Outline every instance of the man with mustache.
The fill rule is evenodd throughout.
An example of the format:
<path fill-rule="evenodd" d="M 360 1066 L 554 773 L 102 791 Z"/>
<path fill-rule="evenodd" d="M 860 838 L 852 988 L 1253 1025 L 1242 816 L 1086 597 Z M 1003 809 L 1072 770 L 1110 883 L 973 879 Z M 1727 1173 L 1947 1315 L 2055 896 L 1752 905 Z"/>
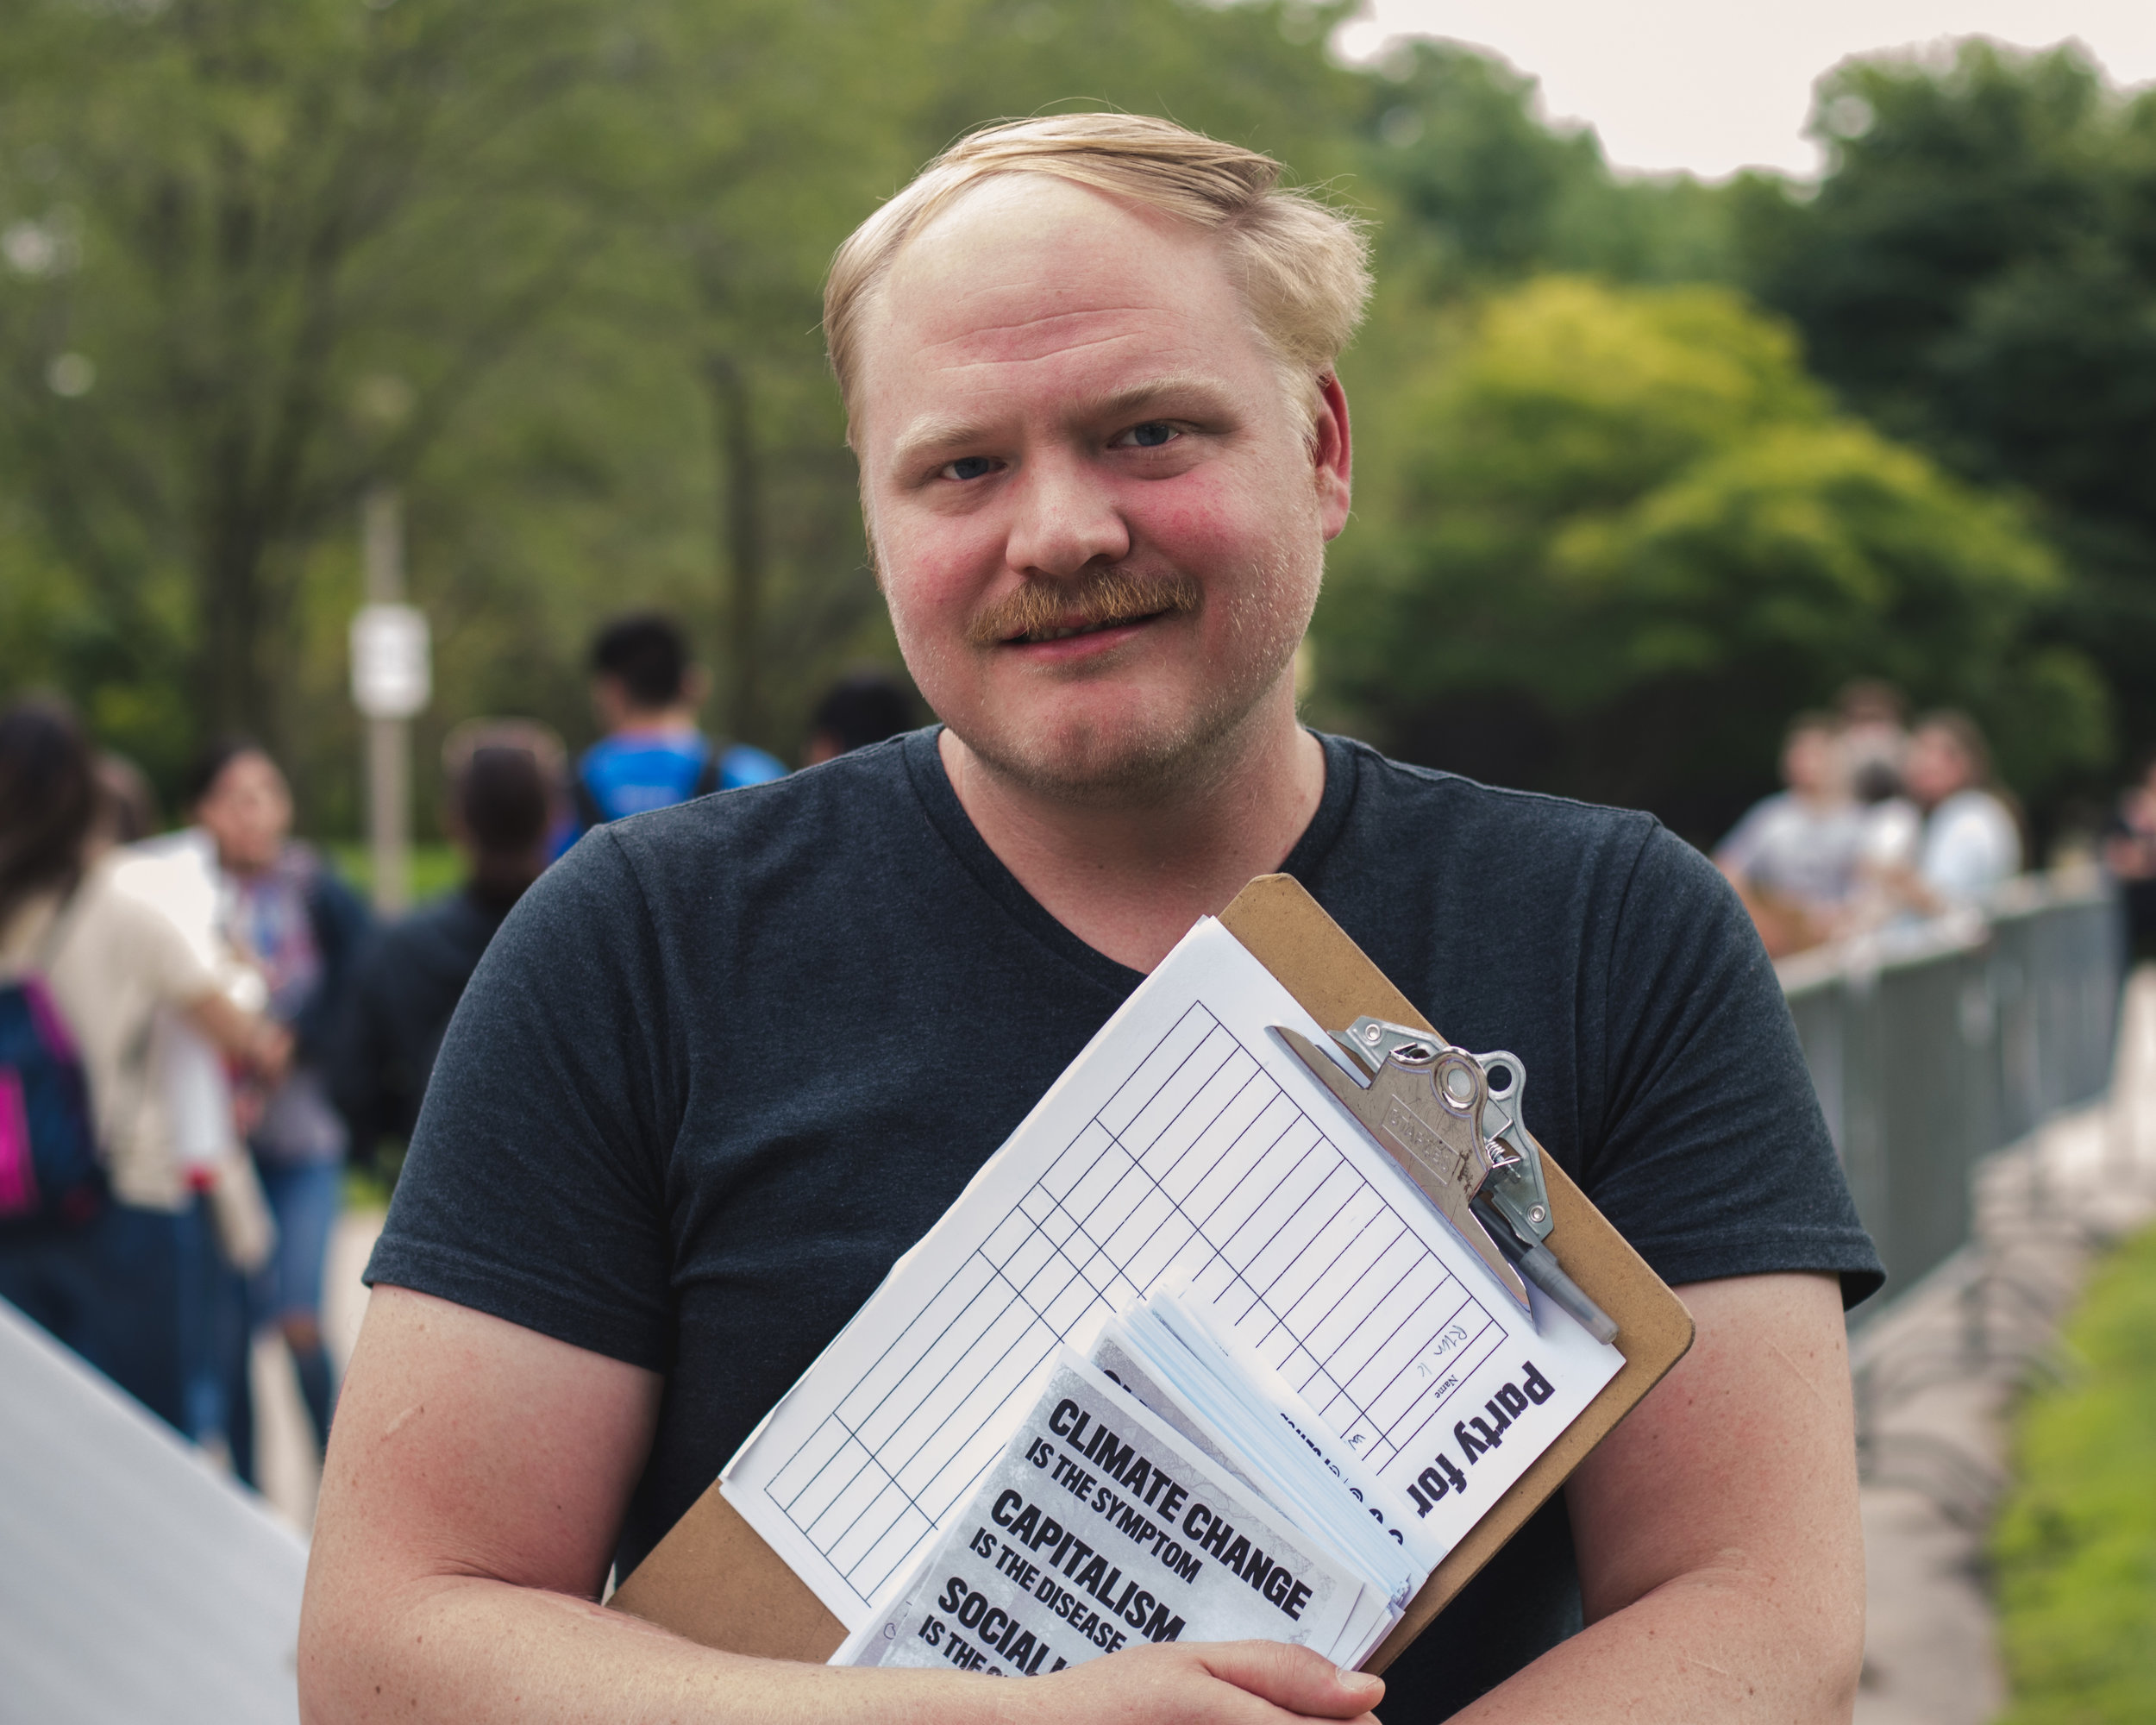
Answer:
<path fill-rule="evenodd" d="M 309 1718 L 1174 1721 L 1345 1719 L 1524 1721 L 1846 1719 L 1860 1657 L 1862 1584 L 1842 1302 L 1877 1284 L 1773 977 L 1739 905 L 1708 863 L 1644 816 L 1498 791 L 1397 764 L 1297 723 L 1291 665 L 1351 499 L 1348 406 L 1333 368 L 1368 292 L 1363 242 L 1335 212 L 1277 187 L 1269 160 L 1139 116 L 1070 116 L 994 128 L 957 143 L 841 248 L 826 292 L 826 336 L 846 403 L 875 566 L 909 668 L 941 724 L 785 780 L 620 823 L 587 839 L 530 894 L 496 939 L 451 1032 L 372 1274 L 376 1295 L 346 1387 L 322 1497 L 301 1650 Z M 1294 873 L 1418 1005 L 1467 1046 L 1511 1046 L 1536 1074 L 1538 1133 L 1693 1308 L 1695 1349 L 1380 1684 L 1272 1644 L 1144 1647 L 1021 1684 L 965 1675 L 826 1670 L 715 1653 L 597 1607 L 609 1567 L 632 1568 L 1192 920 L 1272 869 Z"/>

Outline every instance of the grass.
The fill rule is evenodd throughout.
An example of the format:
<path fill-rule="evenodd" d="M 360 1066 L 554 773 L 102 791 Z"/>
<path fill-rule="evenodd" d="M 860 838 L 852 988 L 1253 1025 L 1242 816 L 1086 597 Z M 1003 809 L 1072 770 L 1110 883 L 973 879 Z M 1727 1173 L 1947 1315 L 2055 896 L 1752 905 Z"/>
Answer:
<path fill-rule="evenodd" d="M 349 1211 L 385 1211 L 404 1157 L 404 1147 L 400 1144 L 384 1145 L 379 1157 L 365 1164 L 350 1164 L 344 1172 L 343 1208 Z"/>
<path fill-rule="evenodd" d="M 2002 1646 L 2014 1700 L 2000 1725 L 2098 1725 L 2156 1721 L 2156 1230 L 2115 1251 L 2096 1273 L 2066 1332 L 2074 1367 L 2065 1382 L 2033 1395 L 2019 1411 L 2015 1438 L 2016 1481 L 1993 1535 Z"/>
<path fill-rule="evenodd" d="M 454 848 L 448 844 L 415 845 L 411 852 L 409 877 L 411 903 L 418 904 L 453 889 L 462 878 L 461 862 Z M 364 844 L 331 843 L 321 847 L 340 875 L 364 897 L 370 893 L 372 880 L 372 866 L 367 848 Z"/>

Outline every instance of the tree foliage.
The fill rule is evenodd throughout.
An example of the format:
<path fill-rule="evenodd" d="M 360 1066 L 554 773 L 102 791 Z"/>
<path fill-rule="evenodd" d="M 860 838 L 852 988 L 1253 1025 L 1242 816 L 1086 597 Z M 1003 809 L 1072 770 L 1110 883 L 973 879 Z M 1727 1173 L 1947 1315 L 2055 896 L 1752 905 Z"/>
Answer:
<path fill-rule="evenodd" d="M 1482 53 L 1452 43 L 1402 41 L 1390 50 L 1361 93 L 1367 183 L 1387 217 L 1382 234 L 1389 277 L 1426 298 L 1545 271 L 1590 273 L 1620 280 L 1718 279 L 1733 273 L 1738 260 L 1729 198 L 1682 175 L 1620 179 L 1611 174 L 1590 130 L 1555 130 L 1540 120 L 1535 81 Z"/>
<path fill-rule="evenodd" d="M 525 0 L 513 18 L 480 6 L 374 9 L 329 0 L 182 0 L 167 9 L 27 0 L 10 10 L 0 141 L 9 162 L 0 333 L 14 376 L 0 405 L 0 436 L 53 554 L 82 582 L 110 675 L 141 681 L 191 661 L 188 702 L 205 727 L 272 729 L 305 551 L 370 482 L 409 474 L 488 369 L 561 294 L 600 229 L 608 71 L 592 14 L 568 0 Z"/>
<path fill-rule="evenodd" d="M 2019 782 L 2038 788 L 2103 748 L 2103 693 L 2084 662 L 2066 649 L 2027 650 L 2024 624 L 2064 584 L 2058 562 L 2010 503 L 1977 493 L 1917 453 L 1835 411 L 1801 367 L 1793 334 L 1721 287 L 1616 289 L 1580 278 L 1542 277 L 1431 325 L 1424 367 L 1398 385 L 1376 471 L 1365 467 L 1363 506 L 1387 529 L 1344 543 L 1320 630 L 1331 685 L 1424 756 L 1514 782 L 1652 806 L 1704 838 L 1745 801 L 1789 714 L 1858 675 L 1890 676 L 1922 701 L 1966 705 L 1992 723 Z"/>
<path fill-rule="evenodd" d="M 1961 300 L 1921 276 L 1928 370 L 1867 392 L 1850 381 L 1867 321 L 1797 268 L 1830 217 L 1857 277 L 1892 251 L 1922 191 L 1875 197 L 1901 110 L 1960 113 L 1954 88 L 1862 81 L 1874 123 L 1810 207 L 1759 181 L 1723 187 L 1613 176 L 1592 135 L 1546 125 L 1531 80 L 1469 49 L 1423 42 L 1350 70 L 1324 48 L 1348 7 L 1294 0 L 16 0 L 0 40 L 0 687 L 58 682 L 169 787 L 195 739 L 232 724 L 270 731 L 294 766 L 308 819 L 331 833 L 356 825 L 358 735 L 344 691 L 344 628 L 360 594 L 355 511 L 366 486 L 392 481 L 407 499 L 412 593 L 435 624 L 437 701 L 420 728 L 422 775 L 443 728 L 477 712 L 531 712 L 583 740 L 582 643 L 606 613 L 654 604 L 683 615 L 716 677 L 720 726 L 787 753 L 823 681 L 856 660 L 896 661 L 860 540 L 853 466 L 816 329 L 822 268 L 843 234 L 954 135 L 995 117 L 1075 104 L 1158 112 L 1263 148 L 1373 222 L 1382 284 L 1369 329 L 1345 366 L 1364 464 L 1358 504 L 1321 617 L 1318 707 L 1420 759 L 1655 806 L 1695 830 L 1771 775 L 1775 723 L 1852 668 L 1883 671 L 2014 727 L 2005 754 L 2028 791 L 2099 750 L 2104 699 L 2075 650 L 2122 568 L 2054 530 L 2055 556 L 2032 545 L 2021 514 L 1833 413 L 1780 325 L 1752 317 L 1732 292 L 1645 285 L 1753 279 L 1788 305 L 1851 402 L 1971 476 L 2073 497 L 2087 535 L 2135 531 L 2092 436 L 2055 484 L 2032 464 L 2065 456 L 2039 424 L 1979 457 L 1940 430 L 2037 411 L 2015 367 L 2070 370 L 2049 279 L 2001 265 Z M 2046 121 L 2061 162 L 2130 157 L 2147 130 L 2062 61 Z M 2145 252 L 2122 237 L 2076 278 L 2088 338 L 2114 367 Z M 2060 219 L 2053 180 L 2008 202 L 2061 233 L 2096 206 L 2124 236 L 2139 184 L 2113 163 L 2098 201 Z M 2123 371 L 2105 380 L 2115 430 L 2134 412 Z"/>
<path fill-rule="evenodd" d="M 359 599 L 354 521 L 363 488 L 385 479 L 407 488 L 414 593 L 435 621 L 440 696 L 421 740 L 474 711 L 530 710 L 585 732 L 580 649 L 597 618 L 635 603 L 684 614 L 718 674 L 723 724 L 789 753 L 818 683 L 856 657 L 892 656 L 860 543 L 852 467 L 815 329 L 824 262 L 854 223 L 961 129 L 1062 101 L 1153 109 L 1280 151 L 1319 178 L 1349 167 L 1353 78 L 1319 51 L 1338 9 L 942 0 L 908 8 L 755 0 L 23 0 L 0 49 L 0 677 L 60 682 L 83 700 L 103 734 L 171 781 L 193 739 L 235 724 L 273 733 L 296 763 L 310 818 L 334 829 L 354 819 L 356 733 L 342 693 L 343 624 Z"/>
<path fill-rule="evenodd" d="M 1814 365 L 1852 402 L 1895 435 L 1915 439 L 1976 482 L 2025 490 L 2074 574 L 2038 627 L 2084 649 L 2105 672 L 2134 746 L 2156 744 L 2156 688 L 2146 673 L 2156 642 L 2156 94 L 2117 95 L 2077 47 L 2028 54 L 1971 40 L 1944 60 L 1875 60 L 1843 66 L 1822 83 L 1815 124 L 1831 148 L 1830 170 L 1815 198 L 1756 198 L 1745 213 L 1747 272 L 1763 297 L 1796 319 Z"/>

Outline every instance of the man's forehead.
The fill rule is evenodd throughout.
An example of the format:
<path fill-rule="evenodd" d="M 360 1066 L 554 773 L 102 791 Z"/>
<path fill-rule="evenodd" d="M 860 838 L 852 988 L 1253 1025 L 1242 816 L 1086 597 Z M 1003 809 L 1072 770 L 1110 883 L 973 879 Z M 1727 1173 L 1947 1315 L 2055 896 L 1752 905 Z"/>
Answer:
<path fill-rule="evenodd" d="M 1025 279 L 1024 264 L 1047 262 L 1081 278 L 1092 264 L 1118 273 L 1132 267 L 1182 272 L 1219 267 L 1213 236 L 1166 213 L 1050 173 L 1033 172 L 989 175 L 957 193 L 909 237 L 891 261 L 886 288 L 902 290 L 914 285 L 947 285 L 955 279 L 978 274 L 985 265 L 1000 260 L 1010 267 L 1004 273 L 988 273 L 987 285 L 1001 287 Z"/>
<path fill-rule="evenodd" d="M 1076 366 L 1093 374 L 1094 391 L 1135 387 L 1148 374 L 1231 373 L 1247 363 L 1253 333 L 1213 237 L 1179 222 L 1036 173 L 984 181 L 937 215 L 900 253 L 863 319 L 861 355 L 871 395 L 880 378 L 919 388 L 933 378 L 943 387 L 989 386 L 982 373 L 1044 362 Z"/>

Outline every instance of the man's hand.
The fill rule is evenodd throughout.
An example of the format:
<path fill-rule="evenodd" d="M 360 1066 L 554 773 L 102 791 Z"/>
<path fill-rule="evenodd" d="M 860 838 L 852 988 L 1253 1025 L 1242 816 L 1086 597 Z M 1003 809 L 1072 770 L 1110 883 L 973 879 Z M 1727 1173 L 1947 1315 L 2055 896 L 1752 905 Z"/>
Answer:
<path fill-rule="evenodd" d="M 658 1721 L 919 1722 L 919 1725 L 1287 1725 L 1296 1719 L 1369 1720 L 1382 1683 L 1339 1672 L 1319 1654 L 1266 1642 L 1149 1647 L 1113 1654 L 1048 1678 L 1017 1680 L 956 1672 L 856 1671 L 749 1659 L 708 1650 L 597 1604 L 624 1508 L 648 1454 L 662 1385 L 655 1375 L 451 1303 L 392 1286 L 376 1289 L 333 1427 L 310 1559 L 300 1639 L 299 1696 L 309 1725 L 367 1720 L 485 1722 Z"/>
<path fill-rule="evenodd" d="M 1340 1669 L 1318 1653 L 1280 1643 L 1257 1640 L 1183 1646 L 1166 1644 L 1131 1648 L 1044 1678 L 1027 1680 L 1021 1704 L 1010 1711 L 1030 1721 L 1100 1722 L 1100 1725 L 1169 1725 L 1169 1722 L 1219 1722 L 1219 1725 L 1275 1725 L 1295 1719 L 1348 1720 L 1357 1725 L 1378 1725 L 1371 1709 L 1382 1698 L 1382 1679 Z"/>

